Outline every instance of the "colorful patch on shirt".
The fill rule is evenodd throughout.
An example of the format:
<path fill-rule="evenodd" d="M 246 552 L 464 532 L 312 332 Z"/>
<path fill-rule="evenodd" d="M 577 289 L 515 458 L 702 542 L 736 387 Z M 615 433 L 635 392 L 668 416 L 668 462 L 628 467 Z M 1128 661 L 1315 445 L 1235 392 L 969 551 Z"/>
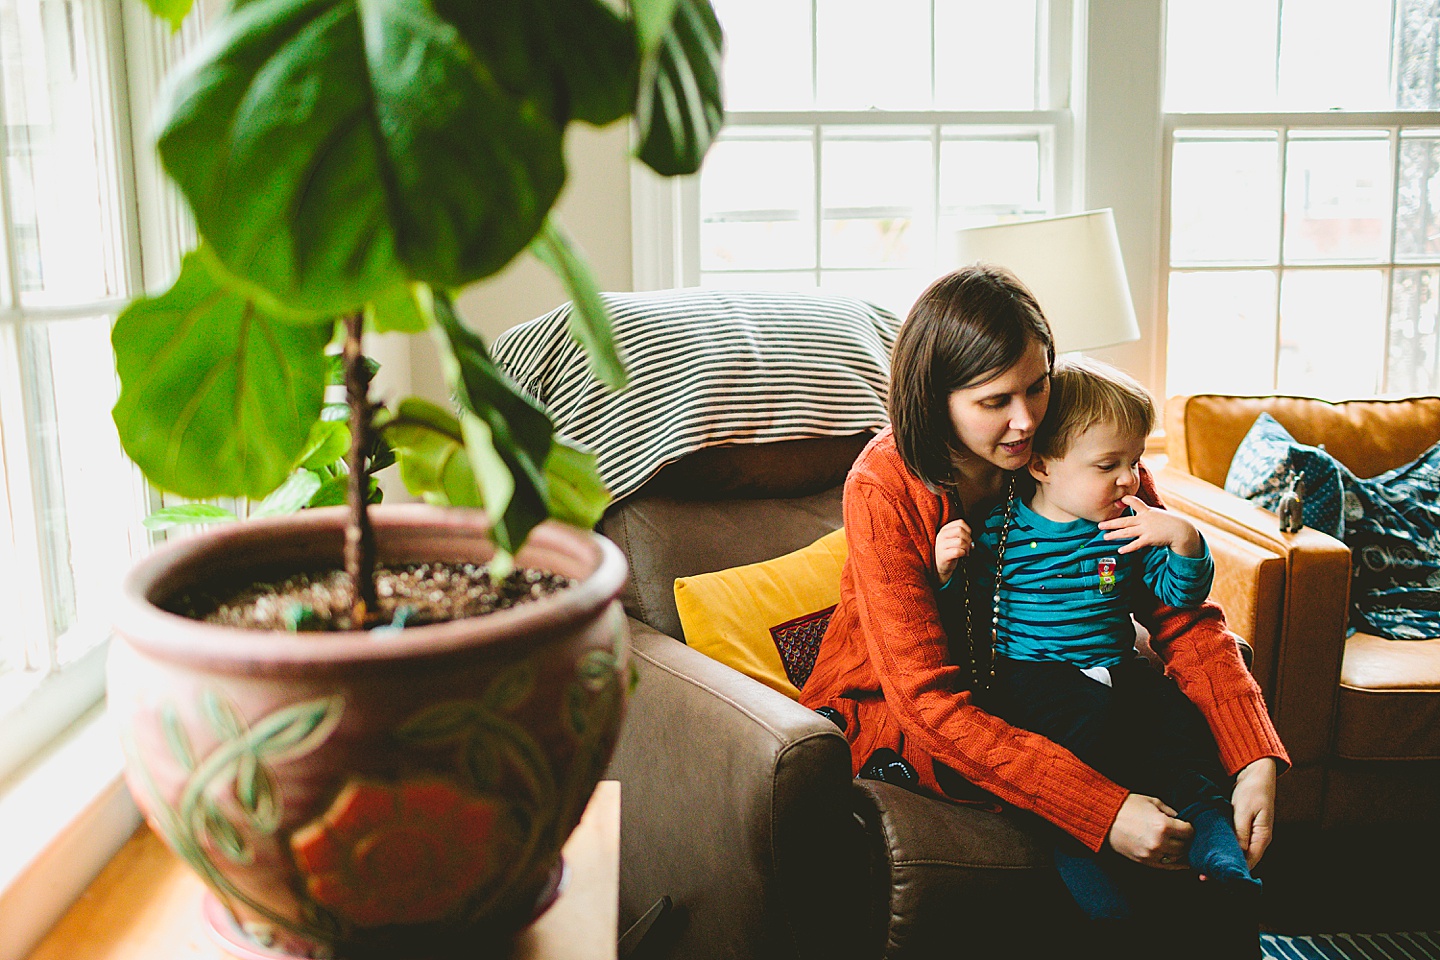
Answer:
<path fill-rule="evenodd" d="M 1097 560 L 1099 579 L 1099 593 L 1108 594 L 1114 590 L 1116 582 L 1116 574 L 1117 560 L 1113 557 L 1104 557 Z"/>

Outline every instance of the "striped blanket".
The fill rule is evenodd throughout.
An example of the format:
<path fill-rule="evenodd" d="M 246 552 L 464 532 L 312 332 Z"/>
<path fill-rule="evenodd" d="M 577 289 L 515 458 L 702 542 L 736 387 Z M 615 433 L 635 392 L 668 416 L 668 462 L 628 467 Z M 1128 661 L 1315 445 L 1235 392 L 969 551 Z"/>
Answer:
<path fill-rule="evenodd" d="M 653 293 L 610 293 L 603 296 L 612 313 L 616 340 L 630 375 L 630 389 L 614 394 L 589 375 L 583 351 L 566 332 L 570 304 L 503 332 L 492 345 L 493 357 L 522 388 L 545 405 L 563 437 L 597 454 L 600 473 L 616 502 L 632 493 L 664 465 L 702 448 L 721 444 L 770 442 L 810 437 L 847 435 L 884 426 L 890 352 L 900 323 L 893 314 L 854 298 L 768 292 L 684 290 Z"/>

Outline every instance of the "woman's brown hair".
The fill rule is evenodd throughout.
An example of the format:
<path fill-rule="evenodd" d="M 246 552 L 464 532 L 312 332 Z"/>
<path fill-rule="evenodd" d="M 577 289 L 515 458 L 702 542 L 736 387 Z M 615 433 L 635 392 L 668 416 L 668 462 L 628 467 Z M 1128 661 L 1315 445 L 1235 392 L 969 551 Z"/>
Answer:
<path fill-rule="evenodd" d="M 1044 345 L 1049 366 L 1054 364 L 1054 344 L 1049 326 L 1031 292 L 1007 269 L 980 263 L 951 273 L 933 282 L 916 301 L 899 332 L 893 352 L 888 408 L 898 451 L 909 469 L 932 486 L 943 488 L 953 483 L 956 440 L 947 402 L 953 390 L 986 382 L 1018 362 L 1033 341 Z"/>

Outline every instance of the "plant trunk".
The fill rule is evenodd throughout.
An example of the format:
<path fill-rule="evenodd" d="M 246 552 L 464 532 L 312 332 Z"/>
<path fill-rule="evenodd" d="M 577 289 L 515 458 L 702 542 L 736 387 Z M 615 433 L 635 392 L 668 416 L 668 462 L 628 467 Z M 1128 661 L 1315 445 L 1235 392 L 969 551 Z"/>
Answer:
<path fill-rule="evenodd" d="M 357 311 L 345 318 L 346 334 L 343 350 L 346 393 L 350 414 L 351 445 L 347 460 L 349 475 L 347 498 L 350 515 L 346 528 L 344 558 L 346 571 L 352 584 L 354 628 L 364 629 L 378 610 L 374 578 L 375 554 L 374 535 L 368 512 L 369 477 L 368 470 L 368 454 L 372 444 L 371 416 L 372 410 L 369 399 L 370 373 L 362 352 L 363 312 Z"/>

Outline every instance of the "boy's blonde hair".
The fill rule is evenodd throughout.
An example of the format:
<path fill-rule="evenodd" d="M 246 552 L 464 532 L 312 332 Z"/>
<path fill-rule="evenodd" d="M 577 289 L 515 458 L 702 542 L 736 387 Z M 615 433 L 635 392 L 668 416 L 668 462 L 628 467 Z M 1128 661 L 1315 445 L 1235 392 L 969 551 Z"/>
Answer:
<path fill-rule="evenodd" d="M 1046 414 L 1037 429 L 1033 449 L 1040 458 L 1053 459 L 1064 457 L 1076 439 L 1091 427 L 1101 423 L 1114 424 L 1127 435 L 1142 438 L 1148 435 L 1155 426 L 1156 412 L 1152 397 L 1138 381 L 1113 366 L 1088 357 L 1077 356 L 1057 358 L 1051 375 L 1049 400 Z"/>

